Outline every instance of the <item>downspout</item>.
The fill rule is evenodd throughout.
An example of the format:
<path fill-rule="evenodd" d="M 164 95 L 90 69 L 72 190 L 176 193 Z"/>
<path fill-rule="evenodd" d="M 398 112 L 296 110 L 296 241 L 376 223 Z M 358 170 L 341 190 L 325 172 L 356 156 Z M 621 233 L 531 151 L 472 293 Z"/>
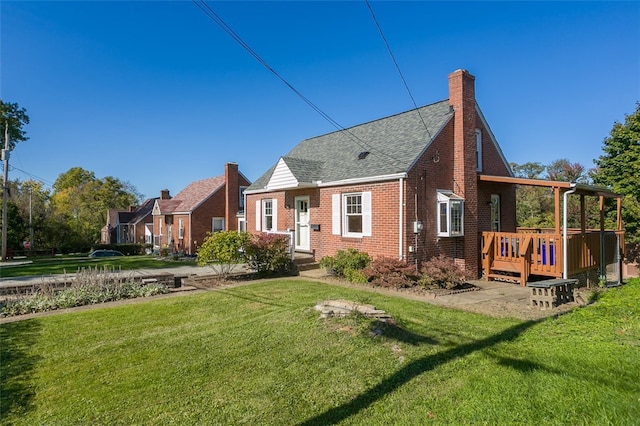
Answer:
<path fill-rule="evenodd" d="M 404 227 L 403 206 L 403 202 L 404 194 L 403 187 L 404 179 L 400 177 L 399 182 L 399 259 L 402 260 L 403 258 L 403 237 Z"/>
<path fill-rule="evenodd" d="M 568 212 L 568 195 L 576 192 L 576 183 L 571 184 L 571 189 L 563 193 L 563 279 L 568 279 L 568 249 L 567 245 L 568 237 L 568 217 L 567 219 Z"/>

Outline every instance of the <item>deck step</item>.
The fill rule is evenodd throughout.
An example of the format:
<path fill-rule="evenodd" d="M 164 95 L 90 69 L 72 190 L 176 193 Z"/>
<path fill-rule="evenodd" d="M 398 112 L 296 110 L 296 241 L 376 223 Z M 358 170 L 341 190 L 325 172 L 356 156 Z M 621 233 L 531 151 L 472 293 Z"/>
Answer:
<path fill-rule="evenodd" d="M 515 262 L 499 260 L 495 260 L 492 262 L 491 269 L 493 271 L 500 271 L 505 272 L 520 273 L 520 262 Z"/>
<path fill-rule="evenodd" d="M 486 277 L 490 280 L 501 281 L 517 283 L 520 283 L 520 277 L 518 276 L 509 275 L 501 274 L 490 274 Z"/>

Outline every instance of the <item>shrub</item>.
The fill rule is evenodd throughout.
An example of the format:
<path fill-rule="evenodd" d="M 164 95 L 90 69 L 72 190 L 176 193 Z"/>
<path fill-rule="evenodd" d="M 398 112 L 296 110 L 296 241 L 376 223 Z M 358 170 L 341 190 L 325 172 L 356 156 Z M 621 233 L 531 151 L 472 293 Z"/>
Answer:
<path fill-rule="evenodd" d="M 292 274 L 295 270 L 295 266 L 291 258 L 288 248 L 289 239 L 288 236 L 280 234 L 265 234 L 261 233 L 252 235 L 245 247 L 249 267 L 257 272 L 259 276 L 284 275 Z"/>
<path fill-rule="evenodd" d="M 367 278 L 361 269 L 356 269 L 346 268 L 344 271 L 344 276 L 348 281 L 353 283 L 364 284 L 368 283 L 368 279 Z"/>
<path fill-rule="evenodd" d="M 207 265 L 211 266 L 223 279 L 226 279 L 238 263 L 242 263 L 245 261 L 244 248 L 250 240 L 249 234 L 244 232 L 230 231 L 224 231 L 208 234 L 203 243 L 198 249 L 197 256 L 197 262 L 199 266 Z"/>
<path fill-rule="evenodd" d="M 320 266 L 331 270 L 337 275 L 339 276 L 348 278 L 345 271 L 349 270 L 356 271 L 366 268 L 371 262 L 371 258 L 367 253 L 358 251 L 357 249 L 351 248 L 344 250 L 338 250 L 334 256 L 326 256 L 321 259 L 319 263 Z"/>
<path fill-rule="evenodd" d="M 394 258 L 385 257 L 381 257 L 374 260 L 369 267 L 363 270 L 363 274 L 372 285 L 388 288 L 406 288 L 415 286 L 418 278 L 418 274 L 415 266 L 409 264 L 405 261 Z"/>
<path fill-rule="evenodd" d="M 425 288 L 445 288 L 450 289 L 462 284 L 466 281 L 466 275 L 464 271 L 460 266 L 456 264 L 454 260 L 441 254 L 437 257 L 434 257 L 423 264 L 420 272 L 422 275 L 418 281 L 419 285 Z"/>

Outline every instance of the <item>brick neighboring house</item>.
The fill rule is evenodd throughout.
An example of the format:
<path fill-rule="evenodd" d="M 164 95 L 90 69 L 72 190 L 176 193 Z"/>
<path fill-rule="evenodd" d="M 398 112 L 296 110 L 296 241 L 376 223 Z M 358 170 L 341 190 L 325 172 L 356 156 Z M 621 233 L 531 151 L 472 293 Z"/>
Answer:
<path fill-rule="evenodd" d="M 160 198 L 156 200 L 153 209 L 154 250 L 167 248 L 171 251 L 182 251 L 188 254 L 195 254 L 198 246 L 202 243 L 208 233 L 227 230 L 244 230 L 244 202 L 243 191 L 250 185 L 250 181 L 238 171 L 238 165 L 234 163 L 226 163 L 224 175 L 193 182 L 172 198 L 167 190 L 162 190 Z"/>
<path fill-rule="evenodd" d="M 374 257 L 387 256 L 418 262 L 443 254 L 453 258 L 473 276 L 480 276 L 480 233 L 485 230 L 516 232 L 515 185 L 479 180 L 481 174 L 512 177 L 510 168 L 475 99 L 475 78 L 463 69 L 449 74 L 449 98 L 420 108 L 302 141 L 246 189 L 246 222 L 249 233 L 293 230 L 296 251 L 313 253 L 317 259 L 351 247 L 367 252 Z"/>
<path fill-rule="evenodd" d="M 101 229 L 101 243 L 106 244 L 141 243 L 151 244 L 153 241 L 153 226 L 152 211 L 156 198 L 151 198 L 146 200 L 139 206 L 130 206 L 129 210 L 115 209 L 109 209 L 107 213 L 107 224 Z"/>

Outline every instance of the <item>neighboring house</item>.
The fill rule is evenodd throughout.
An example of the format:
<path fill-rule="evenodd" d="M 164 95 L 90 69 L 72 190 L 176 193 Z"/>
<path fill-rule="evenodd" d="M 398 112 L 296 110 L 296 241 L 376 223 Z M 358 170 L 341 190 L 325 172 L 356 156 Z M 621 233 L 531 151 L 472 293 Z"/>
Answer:
<path fill-rule="evenodd" d="M 107 224 L 101 229 L 101 243 L 106 244 L 142 243 L 151 244 L 153 241 L 153 226 L 152 211 L 156 198 L 151 198 L 146 200 L 139 206 L 130 206 L 129 210 L 115 209 L 109 209 L 107 215 Z"/>
<path fill-rule="evenodd" d="M 154 249 L 162 249 L 166 248 L 173 252 L 181 251 L 187 254 L 195 254 L 199 245 L 201 245 L 208 233 L 229 230 L 245 230 L 244 221 L 244 201 L 243 192 L 250 185 L 250 181 L 238 171 L 238 165 L 234 163 L 226 163 L 224 175 L 193 182 L 172 198 L 167 190 L 163 190 L 153 206 L 153 219 Z"/>
<path fill-rule="evenodd" d="M 485 231 L 515 231 L 515 184 L 479 181 L 480 174 L 512 177 L 512 172 L 475 99 L 474 77 L 463 69 L 449 74 L 449 99 L 402 113 L 303 141 L 275 164 L 245 191 L 247 202 L 246 225 L 250 232 L 273 232 L 293 230 L 295 250 L 314 254 L 317 259 L 345 248 L 357 248 L 375 257 L 384 256 L 398 258 L 417 263 L 441 254 L 454 258 L 471 276 L 480 275 L 480 232 Z"/>

